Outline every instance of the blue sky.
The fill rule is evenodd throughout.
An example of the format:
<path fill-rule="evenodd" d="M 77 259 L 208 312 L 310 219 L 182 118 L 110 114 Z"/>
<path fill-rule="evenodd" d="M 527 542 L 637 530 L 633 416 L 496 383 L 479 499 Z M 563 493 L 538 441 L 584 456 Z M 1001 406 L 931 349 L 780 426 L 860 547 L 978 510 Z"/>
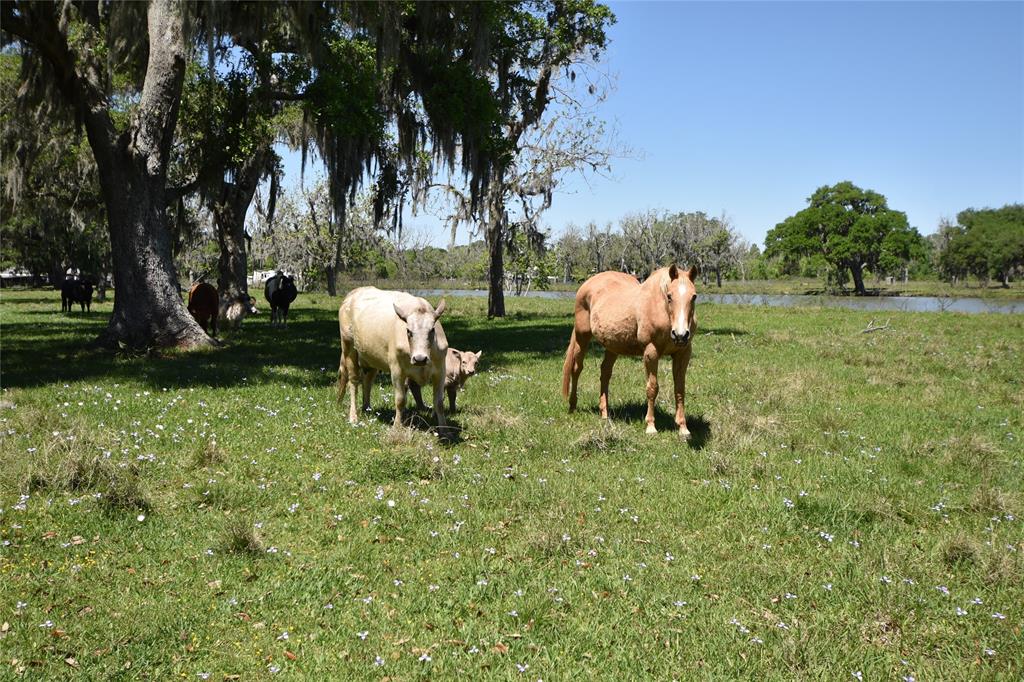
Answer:
<path fill-rule="evenodd" d="M 628 212 L 650 208 L 727 214 L 744 237 L 761 245 L 768 229 L 805 206 L 806 199 L 817 187 L 845 180 L 880 192 L 924 234 L 934 232 L 939 220 L 963 209 L 1024 201 L 1024 3 L 659 2 L 611 3 L 618 18 L 603 65 L 617 80 L 616 90 L 601 109 L 604 117 L 618 126 L 620 138 L 643 156 L 614 163 L 612 179 L 569 183 L 545 216 L 547 225 L 557 234 L 568 222 L 615 222 Z M 424 232 L 437 230 L 441 245 L 448 236 L 427 217 L 407 221 Z M 463 229 L 457 242 L 468 240 Z"/>

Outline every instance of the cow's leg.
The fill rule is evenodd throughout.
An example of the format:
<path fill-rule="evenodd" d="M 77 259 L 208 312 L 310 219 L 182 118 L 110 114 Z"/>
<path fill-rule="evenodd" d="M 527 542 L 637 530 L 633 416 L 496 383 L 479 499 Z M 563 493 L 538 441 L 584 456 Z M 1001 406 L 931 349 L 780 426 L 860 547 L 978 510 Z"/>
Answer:
<path fill-rule="evenodd" d="M 599 406 L 602 419 L 608 419 L 608 395 L 609 385 L 613 367 L 617 358 L 617 354 L 611 352 L 606 349 L 604 357 L 601 364 L 600 385 L 600 393 Z"/>
<path fill-rule="evenodd" d="M 583 369 L 584 361 L 591 337 L 589 332 L 579 333 L 581 332 L 575 331 L 570 345 L 571 361 L 571 366 L 569 404 L 569 412 L 575 411 L 577 404 L 577 389 L 579 377 Z"/>
<path fill-rule="evenodd" d="M 439 435 L 446 435 L 448 431 L 444 408 L 444 376 L 442 372 L 437 372 L 434 379 L 433 386 L 433 403 L 434 413 L 437 420 L 438 431 Z"/>
<path fill-rule="evenodd" d="M 370 399 L 373 383 L 378 373 L 378 370 L 370 368 L 366 368 L 362 370 L 363 399 L 362 404 L 362 408 L 364 412 L 369 412 L 371 409 L 371 403 Z"/>
<path fill-rule="evenodd" d="M 421 387 L 418 383 L 411 379 L 408 379 L 408 389 L 412 394 L 416 404 L 417 409 L 425 409 L 426 407 L 423 401 Z"/>
<path fill-rule="evenodd" d="M 402 426 L 403 411 L 406 403 L 406 383 L 401 371 L 400 367 L 392 367 L 391 371 L 394 394 L 395 413 L 393 425 L 396 427 Z"/>
<path fill-rule="evenodd" d="M 446 391 L 448 396 L 449 402 L 449 413 L 454 413 L 456 410 L 456 399 L 458 388 L 456 385 L 451 385 L 446 387 Z"/>
<path fill-rule="evenodd" d="M 673 370 L 674 390 L 676 406 L 675 423 L 677 424 L 680 437 L 688 440 L 691 435 L 686 424 L 685 407 L 685 377 L 691 354 L 691 349 L 689 345 L 686 348 L 676 353 L 673 357 Z"/>
<path fill-rule="evenodd" d="M 283 321 L 282 319 L 282 324 L 286 329 L 287 325 L 289 308 L 287 305 L 282 308 Z"/>
<path fill-rule="evenodd" d="M 336 397 L 339 403 L 343 400 L 346 388 L 348 384 L 348 372 L 343 348 L 340 356 L 337 382 L 336 387 Z"/>
<path fill-rule="evenodd" d="M 646 383 L 647 410 L 646 421 L 646 433 L 653 434 L 657 432 L 655 424 L 655 405 L 658 392 L 658 380 L 657 375 L 659 359 L 657 349 L 652 345 L 648 345 L 644 353 L 643 358 L 644 366 L 647 378 Z"/>
<path fill-rule="evenodd" d="M 210 323 L 212 330 L 212 337 L 216 338 L 218 330 L 218 325 L 219 309 L 211 316 Z"/>
<path fill-rule="evenodd" d="M 350 400 L 349 421 L 352 425 L 358 423 L 358 414 L 356 406 L 359 376 L 358 355 L 354 348 L 347 347 L 343 339 L 342 344 L 342 352 L 339 371 L 339 378 L 338 393 L 339 401 L 343 398 L 346 388 L 350 391 Z"/>

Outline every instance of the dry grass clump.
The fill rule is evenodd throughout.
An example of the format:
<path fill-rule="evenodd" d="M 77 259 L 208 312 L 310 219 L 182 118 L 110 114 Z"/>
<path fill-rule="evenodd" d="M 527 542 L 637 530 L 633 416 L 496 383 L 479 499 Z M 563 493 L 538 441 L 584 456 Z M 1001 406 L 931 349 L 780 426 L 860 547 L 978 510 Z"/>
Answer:
<path fill-rule="evenodd" d="M 586 431 L 576 439 L 572 446 L 574 450 L 585 456 L 607 452 L 617 448 L 627 440 L 625 428 L 609 420 L 602 420 L 601 425 Z"/>
<path fill-rule="evenodd" d="M 1001 515 L 1014 512 L 1015 505 L 1013 495 L 987 483 L 983 483 L 975 489 L 967 508 L 972 511 L 989 515 Z"/>
<path fill-rule="evenodd" d="M 522 415 L 500 406 L 487 407 L 489 408 L 469 411 L 463 414 L 469 430 L 476 432 L 490 431 L 495 432 L 517 430 L 524 427 L 525 421 Z"/>
<path fill-rule="evenodd" d="M 891 614 L 883 613 L 878 613 L 869 621 L 863 624 L 861 630 L 863 639 L 875 646 L 882 647 L 898 645 L 901 637 L 902 627 Z"/>
<path fill-rule="evenodd" d="M 251 555 L 262 555 L 265 550 L 264 544 L 251 518 L 243 517 L 234 517 L 229 519 L 225 528 L 225 547 L 228 552 Z"/>
<path fill-rule="evenodd" d="M 365 469 L 365 476 L 371 481 L 428 480 L 443 479 L 448 471 L 443 457 L 444 451 L 439 437 L 430 432 L 426 432 L 411 428 L 391 426 L 387 429 L 380 438 L 382 452 L 370 454 L 359 462 Z"/>
<path fill-rule="evenodd" d="M 998 461 L 1002 451 L 994 444 L 983 436 L 973 432 L 952 436 L 945 445 L 945 458 L 951 463 L 961 466 L 968 467 L 987 474 Z"/>
<path fill-rule="evenodd" d="M 979 562 L 980 554 L 980 548 L 977 542 L 966 536 L 962 535 L 958 535 L 945 543 L 945 545 L 942 549 L 942 560 L 945 565 L 950 568 L 955 568 L 975 565 Z"/>
<path fill-rule="evenodd" d="M 712 451 L 708 457 L 708 463 L 710 475 L 715 477 L 728 476 L 736 472 L 736 467 L 734 461 L 730 458 L 716 451 Z"/>
<path fill-rule="evenodd" d="M 108 455 L 102 453 L 88 454 L 77 452 L 70 452 L 62 457 L 52 457 L 33 469 L 27 478 L 27 487 L 31 490 L 40 489 L 78 493 L 89 492 L 98 493 L 101 504 L 106 510 L 150 510 L 151 504 L 143 488 L 136 464 L 115 463 Z"/>
<path fill-rule="evenodd" d="M 714 439 L 717 446 L 736 451 L 765 449 L 759 445 L 778 438 L 782 431 L 780 419 L 770 410 L 762 412 L 763 408 L 753 409 L 748 405 L 739 405 L 730 402 L 716 410 Z"/>
<path fill-rule="evenodd" d="M 222 464 L 226 461 L 227 456 L 223 449 L 219 447 L 215 439 L 211 439 L 195 451 L 194 463 L 197 468 L 207 468 Z"/>
<path fill-rule="evenodd" d="M 21 486 L 30 490 L 45 490 L 78 493 L 98 493 L 101 504 L 107 511 L 124 510 L 149 510 L 151 504 L 143 487 L 138 466 L 135 462 L 120 462 L 113 459 L 112 452 L 96 439 L 95 431 L 77 423 L 59 430 L 46 427 L 46 437 L 22 465 L 20 480 Z M 29 409 L 19 415 L 22 421 L 38 418 L 45 424 L 49 418 L 45 411 Z M 37 423 L 34 428 L 41 431 Z"/>

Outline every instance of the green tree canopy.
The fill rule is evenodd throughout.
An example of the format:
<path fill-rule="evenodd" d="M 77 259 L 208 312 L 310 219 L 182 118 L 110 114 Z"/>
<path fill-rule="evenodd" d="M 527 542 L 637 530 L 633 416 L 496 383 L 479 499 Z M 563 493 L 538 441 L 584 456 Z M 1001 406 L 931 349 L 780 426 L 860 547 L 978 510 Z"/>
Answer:
<path fill-rule="evenodd" d="M 835 270 L 851 272 L 858 295 L 866 293 L 863 281 L 864 268 L 878 272 L 884 254 L 888 252 L 887 263 L 909 251 L 909 245 L 921 239 L 916 229 L 909 226 L 904 213 L 890 209 L 884 196 L 874 191 L 861 189 L 848 180 L 832 186 L 822 186 L 808 200 L 808 207 L 778 224 L 766 236 L 766 256 L 772 257 L 780 256 L 788 261 L 819 253 Z"/>
<path fill-rule="evenodd" d="M 941 243 L 940 268 L 945 275 L 952 278 L 973 275 L 984 282 L 991 278 L 999 280 L 1004 286 L 1008 286 L 1010 279 L 1024 267 L 1024 204 L 1011 204 L 998 209 L 968 209 L 958 214 L 956 226 L 944 226 L 946 239 Z"/>

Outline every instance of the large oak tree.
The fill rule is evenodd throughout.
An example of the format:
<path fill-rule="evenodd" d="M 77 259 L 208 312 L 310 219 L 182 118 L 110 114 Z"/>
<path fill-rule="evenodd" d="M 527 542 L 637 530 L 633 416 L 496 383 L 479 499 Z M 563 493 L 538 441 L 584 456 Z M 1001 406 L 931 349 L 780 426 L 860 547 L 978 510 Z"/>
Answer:
<path fill-rule="evenodd" d="M 849 271 L 857 294 L 865 295 L 864 268 L 877 270 L 883 251 L 883 244 L 895 245 L 899 240 L 890 235 L 897 233 L 912 233 L 920 239 L 917 231 L 909 226 L 904 213 L 890 209 L 884 196 L 874 191 L 862 189 L 847 180 L 832 186 L 821 186 L 808 200 L 808 207 L 788 218 L 767 233 L 766 240 L 766 256 L 790 258 L 819 254 L 832 266 L 840 271 Z"/>
<path fill-rule="evenodd" d="M 395 190 L 398 167 L 422 167 L 423 150 L 435 162 L 464 173 L 474 205 L 482 196 L 500 153 L 500 105 L 490 80 L 508 77 L 507 69 L 494 73 L 493 65 L 510 63 L 519 43 L 497 39 L 520 31 L 522 20 L 532 25 L 538 15 L 566 16 L 561 2 L 497 3 L 228 3 L 151 0 L 146 3 L 88 2 L 34 2 L 23 0 L 3 3 L 0 18 L 4 44 L 16 43 L 23 58 L 22 106 L 34 106 L 38 115 L 47 116 L 56 104 L 68 110 L 85 131 L 96 161 L 110 235 L 116 293 L 113 316 L 100 341 L 105 344 L 202 346 L 211 342 L 188 314 L 180 298 L 171 254 L 172 237 L 167 210 L 198 177 L 180 187 L 168 187 L 168 170 L 187 66 L 196 55 L 225 47 L 247 50 L 256 70 L 269 63 L 290 71 L 279 92 L 266 92 L 275 83 L 259 74 L 253 85 L 257 96 L 302 103 L 305 137 L 314 142 L 327 166 L 336 220 L 343 225 L 345 208 L 366 176 L 378 175 L 378 217 Z M 238 227 L 251 196 L 252 178 L 266 171 L 264 143 L 223 163 L 201 164 L 210 177 L 219 173 L 224 182 L 212 184 L 218 207 L 231 214 L 222 222 Z M 227 268 L 237 282 L 245 260 L 231 256 L 229 242 Z M 237 229 L 221 231 L 237 245 Z"/>

